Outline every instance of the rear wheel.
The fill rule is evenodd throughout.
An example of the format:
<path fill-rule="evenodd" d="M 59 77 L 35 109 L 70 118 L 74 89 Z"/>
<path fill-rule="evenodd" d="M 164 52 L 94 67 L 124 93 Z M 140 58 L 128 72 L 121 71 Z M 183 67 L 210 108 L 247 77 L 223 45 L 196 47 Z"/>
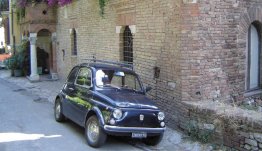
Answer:
<path fill-rule="evenodd" d="M 90 117 L 87 121 L 85 127 L 85 134 L 87 141 L 88 144 L 93 147 L 97 148 L 101 146 L 105 143 L 107 136 L 106 134 L 101 127 L 100 128 L 99 122 L 96 116 L 94 115 Z"/>
<path fill-rule="evenodd" d="M 153 136 L 149 137 L 144 139 L 143 142 L 147 145 L 154 146 L 160 143 L 163 137 L 163 134 L 159 134 L 161 135 Z"/>
<path fill-rule="evenodd" d="M 60 99 L 57 99 L 55 102 L 54 112 L 55 120 L 59 122 L 61 122 L 65 121 L 65 117 L 62 112 L 61 102 Z"/>

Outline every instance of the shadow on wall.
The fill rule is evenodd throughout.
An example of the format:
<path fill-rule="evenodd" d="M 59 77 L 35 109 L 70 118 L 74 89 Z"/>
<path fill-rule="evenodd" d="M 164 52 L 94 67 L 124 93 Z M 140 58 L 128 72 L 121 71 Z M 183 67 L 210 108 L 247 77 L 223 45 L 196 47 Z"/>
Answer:
<path fill-rule="evenodd" d="M 40 71 L 38 71 L 40 75 L 41 74 L 47 74 L 49 73 L 48 64 L 49 55 L 46 51 L 45 53 L 45 50 L 38 47 L 37 48 L 37 65 Z"/>

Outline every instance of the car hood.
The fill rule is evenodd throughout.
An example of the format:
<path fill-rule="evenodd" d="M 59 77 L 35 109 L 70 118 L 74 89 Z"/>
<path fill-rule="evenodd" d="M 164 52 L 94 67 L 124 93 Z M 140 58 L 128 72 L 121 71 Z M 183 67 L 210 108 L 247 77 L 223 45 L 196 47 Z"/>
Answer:
<path fill-rule="evenodd" d="M 104 95 L 114 101 L 118 107 L 131 108 L 151 109 L 158 109 L 153 101 L 149 98 L 142 94 L 131 92 L 123 91 L 119 90 L 121 91 L 100 91 L 99 93 L 103 94 Z"/>

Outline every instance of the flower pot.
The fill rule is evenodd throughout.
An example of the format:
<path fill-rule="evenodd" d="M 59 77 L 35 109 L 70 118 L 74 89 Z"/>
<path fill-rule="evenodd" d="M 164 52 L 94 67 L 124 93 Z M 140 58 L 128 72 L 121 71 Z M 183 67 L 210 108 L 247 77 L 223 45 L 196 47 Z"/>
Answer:
<path fill-rule="evenodd" d="M 14 72 L 14 76 L 17 77 L 21 77 L 22 75 L 22 70 L 20 69 L 15 69 Z"/>

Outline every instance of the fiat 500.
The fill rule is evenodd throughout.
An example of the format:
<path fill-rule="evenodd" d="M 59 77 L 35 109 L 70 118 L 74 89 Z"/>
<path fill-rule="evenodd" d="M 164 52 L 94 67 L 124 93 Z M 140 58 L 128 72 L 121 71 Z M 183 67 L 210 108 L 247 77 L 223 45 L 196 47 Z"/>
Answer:
<path fill-rule="evenodd" d="M 105 143 L 107 135 L 124 136 L 141 139 L 146 145 L 157 145 L 161 140 L 165 129 L 165 116 L 146 94 L 151 88 L 149 87 L 144 88 L 139 77 L 132 69 L 117 63 L 106 63 L 95 61 L 97 62 L 85 63 L 75 66 L 71 71 L 62 89 L 55 99 L 54 112 L 55 120 L 59 122 L 69 119 L 81 126 L 85 128 L 85 136 L 88 144 L 93 147 L 99 147 Z"/>

